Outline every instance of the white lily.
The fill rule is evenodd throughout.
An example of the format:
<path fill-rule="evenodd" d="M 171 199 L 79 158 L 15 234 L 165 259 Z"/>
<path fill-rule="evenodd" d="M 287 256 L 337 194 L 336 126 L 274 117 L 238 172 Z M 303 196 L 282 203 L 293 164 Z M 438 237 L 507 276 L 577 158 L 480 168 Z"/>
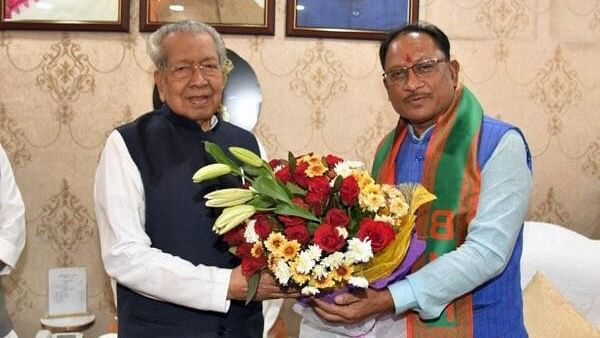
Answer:
<path fill-rule="evenodd" d="M 198 183 L 214 178 L 230 173 L 231 173 L 231 168 L 227 165 L 219 163 L 215 163 L 204 166 L 198 170 L 196 172 L 193 176 L 192 179 L 194 183 Z"/>
<path fill-rule="evenodd" d="M 255 167 L 261 167 L 263 164 L 263 160 L 257 155 L 253 152 L 245 148 L 239 147 L 228 147 L 230 153 L 234 155 L 237 159 L 244 163 L 248 164 Z"/>
<path fill-rule="evenodd" d="M 256 208 L 253 206 L 243 204 L 225 208 L 220 216 L 216 220 L 214 224 L 213 229 L 217 234 L 222 235 L 228 232 L 252 216 L 256 212 Z"/>
<path fill-rule="evenodd" d="M 214 191 L 204 196 L 208 201 L 206 202 L 206 206 L 211 207 L 228 207 L 242 204 L 252 199 L 255 194 L 252 190 L 239 188 L 228 188 Z"/>

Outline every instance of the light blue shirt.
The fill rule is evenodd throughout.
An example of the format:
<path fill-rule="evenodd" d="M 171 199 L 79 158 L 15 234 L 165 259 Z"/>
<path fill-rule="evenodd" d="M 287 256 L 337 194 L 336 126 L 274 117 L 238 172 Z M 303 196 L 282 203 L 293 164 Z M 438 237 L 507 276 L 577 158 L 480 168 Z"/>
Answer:
<path fill-rule="evenodd" d="M 502 272 L 509 260 L 527 210 L 532 183 L 532 176 L 527 164 L 527 150 L 521 135 L 514 129 L 505 133 L 481 172 L 481 191 L 476 215 L 469 225 L 469 229 L 465 242 L 457 249 L 440 257 L 403 279 L 389 286 L 397 315 L 409 310 L 416 310 L 424 320 L 437 318 L 446 306 L 455 299 L 471 291 Z M 407 136 L 413 142 L 422 142 L 425 136 L 433 130 L 433 126 L 423 133 L 420 138 L 415 136 L 411 127 Z"/>

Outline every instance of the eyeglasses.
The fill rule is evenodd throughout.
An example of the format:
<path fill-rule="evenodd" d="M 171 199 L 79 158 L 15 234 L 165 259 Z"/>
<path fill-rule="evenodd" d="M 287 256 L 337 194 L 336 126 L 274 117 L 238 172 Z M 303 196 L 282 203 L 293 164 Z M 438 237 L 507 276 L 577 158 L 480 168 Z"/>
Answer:
<path fill-rule="evenodd" d="M 449 62 L 445 59 L 436 59 L 435 58 L 418 62 L 410 66 L 399 68 L 392 69 L 387 71 L 382 74 L 383 78 L 391 85 L 405 85 L 409 75 L 409 70 L 412 69 L 415 75 L 420 78 L 423 78 L 429 74 L 434 70 L 438 63 L 443 62 Z"/>
<path fill-rule="evenodd" d="M 192 63 L 180 63 L 164 68 L 169 71 L 174 78 L 179 79 L 186 79 L 191 77 L 193 73 L 193 69 L 197 68 L 199 70 L 203 77 L 212 77 L 218 74 L 220 69 L 219 65 L 215 62 L 196 62 Z"/>

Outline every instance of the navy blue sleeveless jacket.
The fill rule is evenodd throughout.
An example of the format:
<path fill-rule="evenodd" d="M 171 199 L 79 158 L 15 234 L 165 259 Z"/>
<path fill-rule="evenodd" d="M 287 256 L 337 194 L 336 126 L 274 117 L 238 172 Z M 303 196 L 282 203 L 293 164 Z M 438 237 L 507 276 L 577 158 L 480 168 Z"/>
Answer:
<path fill-rule="evenodd" d="M 123 138 L 130 154 L 141 174 L 145 195 L 146 218 L 145 227 L 154 247 L 187 260 L 196 265 L 201 264 L 226 268 L 233 268 L 239 264 L 239 260 L 227 251 L 228 247 L 212 230 L 212 226 L 220 211 L 213 208 L 207 208 L 203 197 L 206 193 L 222 188 L 240 186 L 239 180 L 230 175 L 199 184 L 192 183 L 192 177 L 196 170 L 214 161 L 204 150 L 203 140 L 218 144 L 225 152 L 228 146 L 240 146 L 259 153 L 257 141 L 251 133 L 221 120 L 208 132 L 202 131 L 196 122 L 173 113 L 166 104 L 161 109 L 143 115 L 131 123 L 116 128 Z M 122 285 L 118 285 L 118 307 L 119 337 L 234 337 L 239 338 L 262 337 L 263 325 L 261 302 L 252 302 L 246 307 L 242 301 L 232 301 L 228 313 L 197 310 L 148 298 L 133 291 Z"/>

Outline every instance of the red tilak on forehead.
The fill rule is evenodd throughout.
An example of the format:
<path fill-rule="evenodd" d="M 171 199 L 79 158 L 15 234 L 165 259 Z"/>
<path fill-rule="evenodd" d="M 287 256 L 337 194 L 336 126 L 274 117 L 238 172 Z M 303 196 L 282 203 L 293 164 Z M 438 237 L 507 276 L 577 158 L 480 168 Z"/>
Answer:
<path fill-rule="evenodd" d="M 410 55 L 408 54 L 406 54 L 405 58 L 405 62 L 410 63 L 412 62 L 412 59 Z"/>

